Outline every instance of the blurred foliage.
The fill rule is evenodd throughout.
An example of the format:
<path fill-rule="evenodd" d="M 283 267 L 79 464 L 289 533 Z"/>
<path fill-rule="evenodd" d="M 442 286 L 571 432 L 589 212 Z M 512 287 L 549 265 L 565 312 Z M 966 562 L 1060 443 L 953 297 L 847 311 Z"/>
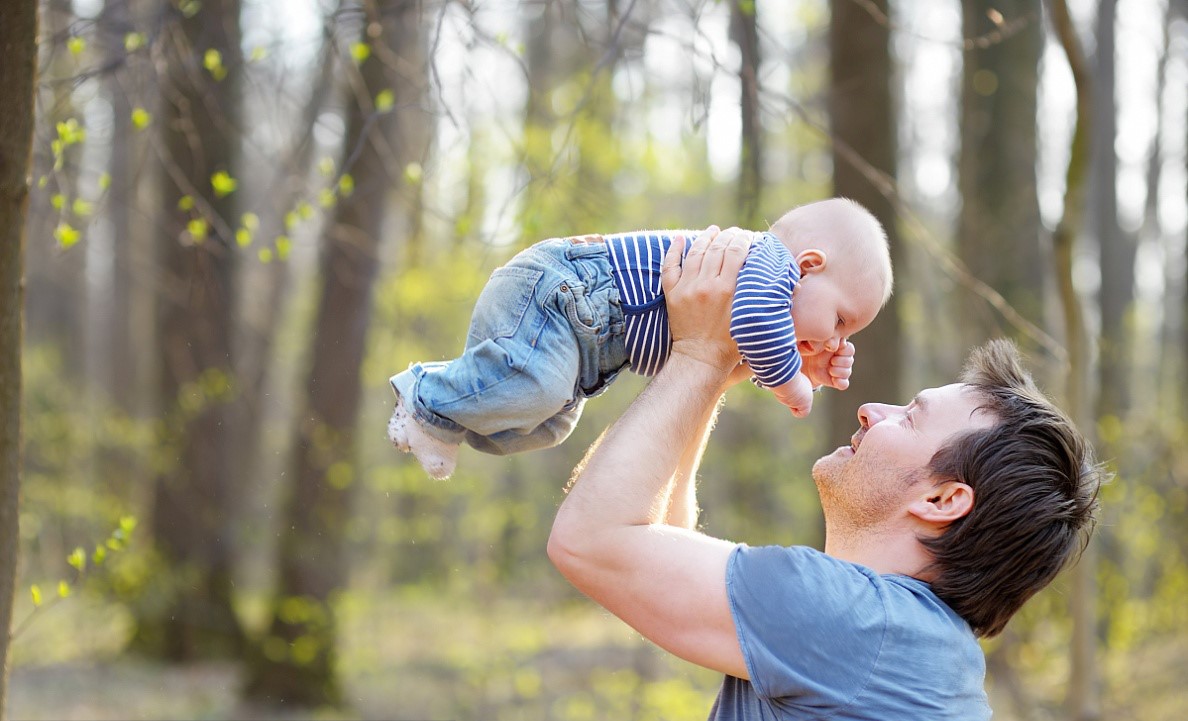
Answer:
<path fill-rule="evenodd" d="M 288 622 L 309 625 L 308 640 L 286 645 L 264 637 L 261 650 L 276 657 L 312 658 L 326 619 L 336 618 L 344 629 L 338 646 L 351 702 L 361 716 L 485 719 L 684 719 L 704 717 L 721 678 L 661 654 L 568 586 L 552 569 L 543 553 L 551 521 L 571 470 L 587 447 L 646 383 L 628 376 L 592 402 L 573 437 L 558 448 L 502 459 L 464 450 L 454 479 L 432 483 L 413 460 L 394 452 L 383 434 L 393 399 L 387 379 L 411 361 L 452 358 L 463 346 L 472 305 L 490 272 L 519 249 L 546 237 L 651 227 L 693 228 L 735 223 L 732 180 L 710 161 L 710 76 L 693 56 L 681 83 L 641 82 L 642 48 L 605 62 L 587 46 L 538 91 L 538 116 L 524 119 L 476 105 L 441 109 L 440 145 L 392 174 L 423 193 L 415 219 L 395 222 L 384 247 L 364 368 L 358 459 L 334 465 L 326 477 L 337 487 L 358 485 L 355 512 L 345 531 L 352 581 L 326 605 L 307 598 L 282 598 L 276 611 Z M 240 718 L 233 674 L 211 673 L 209 695 L 153 690 L 154 682 L 176 672 L 133 665 L 121 656 L 131 634 L 131 608 L 160 608 L 186 588 L 191 568 L 164 568 L 149 539 L 138 539 L 73 586 L 83 566 L 92 570 L 115 529 L 151 514 L 150 479 L 177 462 L 177 431 L 191 414 L 241 398 L 246 379 L 208 370 L 178 395 L 134 412 L 54 345 L 34 344 L 25 351 L 25 468 L 21 514 L 22 590 L 37 584 L 45 609 L 15 641 L 13 715 L 24 719 L 96 713 L 21 696 L 36 686 L 35 667 L 120 661 L 125 669 L 105 679 L 135 686 L 109 703 L 128 714 Z M 1097 429 L 1118 478 L 1102 492 L 1099 619 L 1108 711 L 1120 718 L 1169 719 L 1188 702 L 1173 670 L 1184 668 L 1188 622 L 1188 432 L 1180 405 L 1183 379 L 1172 374 L 1123 418 L 1101 418 Z M 271 267 L 289 263 L 289 287 L 266 366 L 263 424 L 235 522 L 237 612 L 258 637 L 267 628 L 280 501 L 285 488 L 318 283 L 310 272 L 320 227 L 338 200 L 358 191 L 349 167 L 335 167 L 333 141 L 319 140 L 312 164 L 279 181 L 264 181 L 287 134 L 334 135 L 341 108 L 333 105 L 310 130 L 285 126 L 242 135 L 253 162 L 188 180 L 243 202 L 237 218 L 216 219 L 188 194 L 180 204 L 188 220 L 186 242 L 201 242 L 217 219 L 235 232 L 236 251 Z M 745 385 L 732 392 L 701 468 L 702 527 L 711 534 L 753 544 L 821 544 L 824 528 L 808 468 L 826 440 L 823 410 L 798 422 L 762 391 Z M 111 246 L 101 243 L 111 183 L 133 185 L 149 196 L 156 177 L 112 178 L 96 166 L 110 140 L 112 105 L 77 114 L 65 100 L 43 112 L 37 150 L 45 174 L 37 177 L 32 207 L 46 208 L 50 237 L 35 237 L 45 275 L 91 251 L 96 286 Z M 828 4 L 805 1 L 792 14 L 805 33 L 768 96 L 767 218 L 831 192 L 829 139 L 794 111 L 823 104 L 827 78 L 820 37 Z M 1030 602 L 1011 625 L 1008 663 L 1049 717 L 1056 715 L 1067 671 L 1067 588 L 1060 581 Z M 930 256 L 917 252 L 899 285 L 912 384 L 947 382 L 955 359 L 930 352 L 945 343 L 955 321 L 917 289 L 926 282 L 961 292 Z M 251 53 L 252 99 L 292 116 L 312 70 L 290 67 L 279 35 Z M 68 49 L 71 76 L 49 80 L 60 94 L 71 80 L 78 105 L 96 102 L 97 42 L 68 33 L 45 39 Z M 127 119 L 138 138 L 154 133 L 157 102 L 146 88 L 130 87 Z M 149 60 L 159 37 L 144 22 L 121 35 L 128 69 Z M 380 60 L 383 49 L 353 38 L 342 47 L 352 65 Z M 200 53 L 200 70 L 217 79 L 229 71 L 217 50 Z M 921 227 L 943 238 L 950 208 L 922 214 Z M 398 112 L 402 99 L 388 89 L 366 100 L 379 112 Z M 270 204 L 281 184 L 300 188 L 278 208 Z M 21 592 L 16 619 L 32 612 L 32 592 Z M 202 11 L 201 2 L 174 3 L 186 17 Z M 859 362 L 877 362 L 878 349 L 863 349 Z M 62 579 L 69 595 L 49 607 Z M 498 42 L 521 63 L 523 51 Z M 159 270 L 143 260 L 145 276 Z"/>

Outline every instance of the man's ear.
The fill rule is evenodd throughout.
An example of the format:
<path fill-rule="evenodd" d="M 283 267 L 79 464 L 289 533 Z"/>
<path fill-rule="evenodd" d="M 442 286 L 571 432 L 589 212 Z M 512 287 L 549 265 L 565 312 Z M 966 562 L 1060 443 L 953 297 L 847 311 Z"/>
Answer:
<path fill-rule="evenodd" d="M 974 491 L 968 484 L 958 481 L 947 481 L 924 490 L 923 494 L 908 506 L 908 512 L 920 520 L 937 525 L 944 526 L 965 516 L 972 510 L 974 502 Z"/>
<path fill-rule="evenodd" d="M 820 249 L 811 248 L 802 251 L 796 255 L 795 261 L 802 275 L 824 270 L 827 264 L 827 256 L 826 252 Z"/>

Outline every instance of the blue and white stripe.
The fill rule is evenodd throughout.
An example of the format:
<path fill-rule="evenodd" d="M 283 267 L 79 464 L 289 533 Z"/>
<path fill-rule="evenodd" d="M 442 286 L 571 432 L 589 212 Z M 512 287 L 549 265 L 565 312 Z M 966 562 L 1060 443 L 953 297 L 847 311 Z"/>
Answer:
<path fill-rule="evenodd" d="M 731 333 L 745 359 L 750 364 L 760 386 L 775 386 L 787 382 L 800 368 L 801 360 L 796 348 L 796 337 L 790 312 L 792 292 L 800 277 L 791 255 L 777 238 L 765 233 L 756 239 L 740 272 L 732 312 Z M 619 290 L 625 322 L 625 341 L 630 367 L 634 372 L 647 376 L 655 375 L 667 360 L 671 346 L 667 310 L 664 303 L 660 273 L 662 260 L 674 237 L 682 235 L 687 239 L 686 255 L 699 231 L 643 231 L 603 236 L 608 248 L 611 271 Z"/>
<path fill-rule="evenodd" d="M 763 387 L 774 387 L 788 382 L 800 369 L 802 360 L 797 350 L 797 340 L 791 314 L 792 293 L 800 278 L 798 269 L 788 249 L 772 234 L 763 234 L 762 241 L 753 244 L 738 278 L 732 306 L 730 332 L 744 358 L 754 374 L 757 384 Z"/>

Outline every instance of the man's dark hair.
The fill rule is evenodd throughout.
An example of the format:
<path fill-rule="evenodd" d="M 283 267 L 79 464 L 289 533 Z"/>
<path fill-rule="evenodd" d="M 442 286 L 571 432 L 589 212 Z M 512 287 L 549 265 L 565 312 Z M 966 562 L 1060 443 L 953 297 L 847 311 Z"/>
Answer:
<path fill-rule="evenodd" d="M 933 556 L 931 589 L 970 624 L 977 636 L 990 637 L 1000 633 L 1017 610 L 1084 550 L 1094 525 L 1102 473 L 1093 458 L 1091 448 L 1068 417 L 1043 396 L 1022 366 L 1017 348 L 1010 341 L 996 340 L 972 352 L 961 379 L 984 398 L 979 408 L 997 418 L 994 426 L 965 433 L 936 452 L 928 467 L 937 482 L 956 480 L 970 485 L 975 493 L 971 512 L 948 525 L 937 538 L 920 538 Z"/>

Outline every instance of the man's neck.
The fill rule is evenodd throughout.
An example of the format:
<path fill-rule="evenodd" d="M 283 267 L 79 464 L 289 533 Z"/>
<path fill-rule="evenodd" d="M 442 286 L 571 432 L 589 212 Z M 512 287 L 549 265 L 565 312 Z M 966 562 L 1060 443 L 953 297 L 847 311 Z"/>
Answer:
<path fill-rule="evenodd" d="M 825 551 L 830 556 L 864 566 L 880 574 L 896 574 L 910 576 L 928 582 L 929 578 L 925 570 L 931 561 L 930 556 L 911 530 L 904 528 L 867 528 L 860 531 L 832 529 L 827 525 Z"/>

